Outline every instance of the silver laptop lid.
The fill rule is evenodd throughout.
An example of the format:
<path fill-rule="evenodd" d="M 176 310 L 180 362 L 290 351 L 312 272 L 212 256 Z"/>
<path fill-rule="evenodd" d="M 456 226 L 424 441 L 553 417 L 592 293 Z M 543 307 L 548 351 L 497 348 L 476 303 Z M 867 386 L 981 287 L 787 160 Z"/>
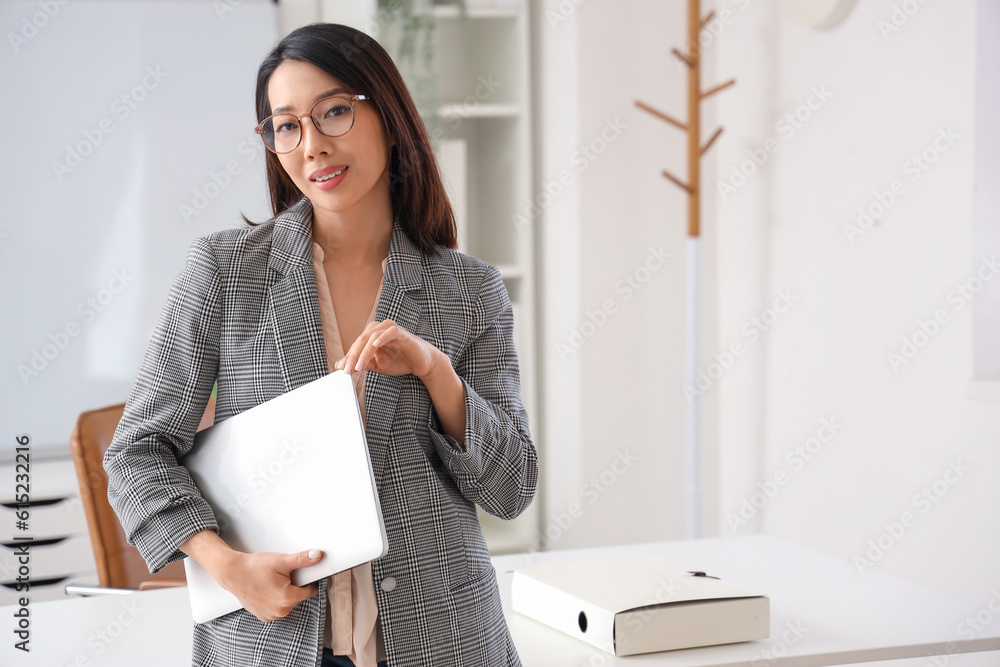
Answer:
<path fill-rule="evenodd" d="M 259 405 L 198 433 L 191 453 L 181 460 L 217 516 L 221 537 L 235 550 L 249 552 L 265 551 L 291 553 L 318 547 L 324 554 L 318 564 L 292 571 L 292 583 L 303 585 L 380 557 L 387 552 L 388 544 L 352 376 L 340 370 Z M 217 584 L 213 578 L 191 558 L 184 559 L 194 619 L 200 623 L 241 608 L 237 598 Z"/>

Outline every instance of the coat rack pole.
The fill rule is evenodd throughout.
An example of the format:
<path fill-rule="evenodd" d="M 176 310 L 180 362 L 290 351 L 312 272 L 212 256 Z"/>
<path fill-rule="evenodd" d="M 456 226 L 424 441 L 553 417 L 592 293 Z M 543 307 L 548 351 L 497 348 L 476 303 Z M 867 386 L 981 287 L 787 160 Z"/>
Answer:
<path fill-rule="evenodd" d="M 700 353 L 701 327 L 701 292 L 700 203 L 700 108 L 701 95 L 700 78 L 700 47 L 699 36 L 702 26 L 700 0 L 688 0 L 688 39 L 687 54 L 689 58 L 688 77 L 688 183 L 689 189 L 687 257 L 686 341 L 687 347 L 686 379 L 688 387 L 696 387 Z M 686 407 L 686 459 L 687 535 L 689 539 L 701 538 L 701 418 L 700 392 L 692 392 Z"/>
<path fill-rule="evenodd" d="M 705 92 L 700 88 L 700 31 L 713 19 L 714 11 L 702 18 L 700 11 L 700 0 L 688 0 L 688 52 L 683 52 L 675 47 L 671 52 L 688 67 L 688 122 L 684 123 L 638 100 L 634 101 L 637 107 L 688 133 L 688 179 L 687 183 L 665 170 L 661 172 L 664 177 L 688 193 L 688 237 L 686 245 L 686 360 L 685 375 L 688 387 L 697 388 L 700 357 L 701 325 L 701 258 L 700 235 L 700 159 L 724 130 L 719 127 L 703 147 L 700 143 L 700 104 L 702 100 L 734 84 L 736 80 L 730 80 Z M 692 539 L 700 538 L 702 524 L 700 391 L 686 391 L 686 486 L 685 493 L 688 537 Z"/>

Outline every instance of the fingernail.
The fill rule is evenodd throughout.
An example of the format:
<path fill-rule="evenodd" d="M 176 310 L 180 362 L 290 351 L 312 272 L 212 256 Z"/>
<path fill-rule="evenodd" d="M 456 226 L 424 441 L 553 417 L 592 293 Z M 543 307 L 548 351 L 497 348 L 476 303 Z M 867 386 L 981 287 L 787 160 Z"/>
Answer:
<path fill-rule="evenodd" d="M 362 362 L 360 358 L 354 368 L 355 371 L 360 371 L 362 366 Z"/>
<path fill-rule="evenodd" d="M 313 549 L 308 552 L 308 557 L 311 561 L 312 560 L 318 559 L 320 555 L 320 551 L 317 549 Z"/>

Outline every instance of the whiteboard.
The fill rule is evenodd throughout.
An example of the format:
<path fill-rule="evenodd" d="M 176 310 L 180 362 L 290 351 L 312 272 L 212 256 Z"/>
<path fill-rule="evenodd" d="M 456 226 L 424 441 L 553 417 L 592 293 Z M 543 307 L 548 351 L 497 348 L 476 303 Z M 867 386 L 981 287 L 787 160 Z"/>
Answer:
<path fill-rule="evenodd" d="M 254 89 L 258 64 L 277 40 L 276 7 L 266 0 L 0 2 L 0 21 L 5 34 L 0 50 L 0 124 L 4 136 L 3 214 L 0 218 L 0 279 L 3 317 L 0 376 L 0 458 L 12 459 L 14 437 L 29 434 L 34 454 L 41 457 L 67 454 L 70 435 L 80 412 L 126 400 L 171 283 L 182 268 L 193 238 L 241 224 L 240 211 L 256 221 L 269 218 L 262 146 L 255 133 Z"/>

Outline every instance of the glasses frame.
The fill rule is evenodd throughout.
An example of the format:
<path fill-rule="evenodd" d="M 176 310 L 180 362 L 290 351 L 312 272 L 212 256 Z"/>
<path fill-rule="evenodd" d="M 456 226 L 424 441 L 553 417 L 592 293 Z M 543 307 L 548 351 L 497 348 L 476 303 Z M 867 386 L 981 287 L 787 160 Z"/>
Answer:
<path fill-rule="evenodd" d="M 331 137 L 345 136 L 353 127 L 356 117 L 355 103 L 359 101 L 370 100 L 370 96 L 359 94 L 351 95 L 340 93 L 328 96 L 316 101 L 308 113 L 297 116 L 289 112 L 283 112 L 269 116 L 259 123 L 254 129 L 255 133 L 259 134 L 266 149 L 278 155 L 290 153 L 297 149 L 301 143 L 303 135 L 302 124 L 303 119 L 308 117 L 317 131 L 324 136 Z M 352 119 L 351 126 L 342 133 L 335 135 L 330 135 L 323 132 L 313 116 L 314 109 L 323 102 L 335 98 L 341 98 L 349 100 L 352 111 Z M 299 123 L 299 140 L 291 150 L 280 152 L 271 148 L 264 139 L 263 126 L 277 116 L 286 116 L 294 116 Z"/>

